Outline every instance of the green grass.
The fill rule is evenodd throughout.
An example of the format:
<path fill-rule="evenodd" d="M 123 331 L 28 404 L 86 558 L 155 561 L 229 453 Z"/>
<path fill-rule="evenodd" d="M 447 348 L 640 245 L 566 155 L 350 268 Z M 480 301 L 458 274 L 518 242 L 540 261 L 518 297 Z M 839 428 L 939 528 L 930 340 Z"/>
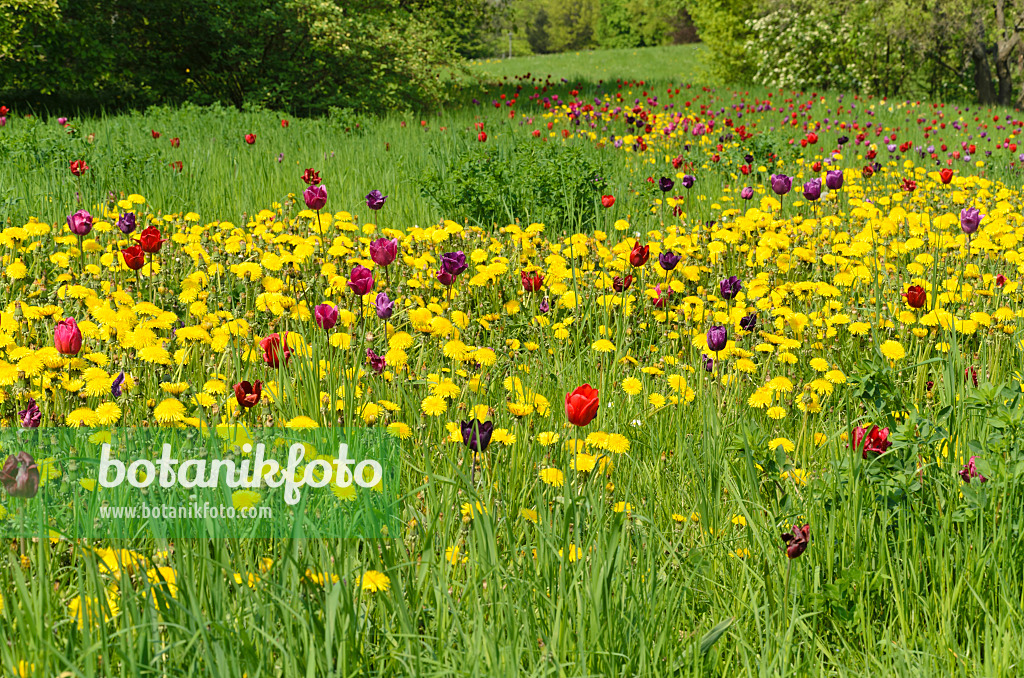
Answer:
<path fill-rule="evenodd" d="M 596 50 L 521 57 L 481 59 L 470 62 L 470 70 L 487 78 L 500 79 L 506 77 L 511 78 L 529 73 L 540 78 L 551 77 L 556 80 L 564 78 L 570 81 L 612 82 L 618 79 L 702 83 L 708 80 L 704 61 L 708 50 L 701 44 L 643 48 Z"/>

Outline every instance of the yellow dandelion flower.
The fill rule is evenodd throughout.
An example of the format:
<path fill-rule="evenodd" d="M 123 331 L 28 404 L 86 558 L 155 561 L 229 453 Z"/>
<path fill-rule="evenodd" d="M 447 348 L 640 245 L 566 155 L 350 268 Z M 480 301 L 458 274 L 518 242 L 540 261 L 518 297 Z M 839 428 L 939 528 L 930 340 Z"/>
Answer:
<path fill-rule="evenodd" d="M 563 472 L 556 468 L 545 468 L 540 471 L 539 476 L 543 482 L 554 487 L 561 487 L 564 483 L 564 476 Z"/>
<path fill-rule="evenodd" d="M 380 572 L 373 570 L 367 570 L 360 579 L 360 585 L 363 590 L 373 593 L 386 592 L 390 586 L 390 578 Z"/>
<path fill-rule="evenodd" d="M 165 424 L 181 422 L 184 418 L 185 412 L 185 407 L 181 402 L 174 398 L 168 398 L 159 403 L 154 410 L 153 415 L 157 422 Z"/>

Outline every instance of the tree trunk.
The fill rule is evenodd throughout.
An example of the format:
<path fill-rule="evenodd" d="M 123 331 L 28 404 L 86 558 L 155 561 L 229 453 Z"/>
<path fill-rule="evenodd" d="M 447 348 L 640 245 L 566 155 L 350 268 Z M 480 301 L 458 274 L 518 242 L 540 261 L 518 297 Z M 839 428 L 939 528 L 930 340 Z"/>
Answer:
<path fill-rule="evenodd" d="M 975 16 L 976 26 L 976 33 L 971 46 L 971 56 L 974 67 L 974 80 L 979 103 L 983 105 L 990 105 L 995 102 L 996 96 L 993 86 L 992 77 L 985 44 L 985 28 L 980 14 Z"/>
<path fill-rule="evenodd" d="M 996 22 L 998 33 L 995 52 L 996 66 L 996 75 L 998 79 L 998 103 L 1003 106 L 1011 106 L 1013 95 L 1012 75 L 1011 71 L 1010 60 L 1020 41 L 1019 25 L 1007 26 L 1004 7 L 1005 0 L 996 0 L 995 6 Z"/>

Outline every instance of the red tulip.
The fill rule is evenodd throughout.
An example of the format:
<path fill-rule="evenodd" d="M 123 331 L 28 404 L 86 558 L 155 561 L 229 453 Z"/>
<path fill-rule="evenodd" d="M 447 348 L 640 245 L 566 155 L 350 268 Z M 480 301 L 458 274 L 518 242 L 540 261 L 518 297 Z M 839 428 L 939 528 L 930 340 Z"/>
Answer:
<path fill-rule="evenodd" d="M 944 184 L 949 184 L 954 176 L 954 171 L 950 168 L 944 168 L 939 172 L 941 181 Z"/>
<path fill-rule="evenodd" d="M 307 168 L 302 175 L 302 181 L 308 185 L 313 185 L 320 184 L 321 180 L 319 171 L 317 171 L 312 168 Z"/>
<path fill-rule="evenodd" d="M 256 140 L 256 135 L 251 133 L 247 134 L 246 134 L 244 138 L 246 143 L 250 145 L 254 144 Z"/>
<path fill-rule="evenodd" d="M 584 384 L 565 396 L 565 405 L 567 418 L 573 425 L 582 427 L 590 423 L 596 417 L 599 405 L 598 391 L 588 384 Z"/>
<path fill-rule="evenodd" d="M 861 450 L 863 458 L 867 459 L 869 451 L 876 455 L 881 455 L 891 446 L 891 442 L 888 440 L 889 428 L 880 429 L 876 424 L 869 432 L 866 428 L 858 426 L 853 430 L 853 447 L 854 451 Z"/>
<path fill-rule="evenodd" d="M 260 348 L 264 351 L 263 358 L 265 363 L 269 366 L 276 369 L 280 366 L 280 354 L 283 354 L 285 365 L 290 361 L 291 352 L 287 346 L 287 332 L 282 336 L 275 332 L 260 342 Z"/>
<path fill-rule="evenodd" d="M 638 240 L 634 245 L 630 255 L 630 262 L 632 266 L 637 267 L 643 266 L 649 260 L 649 253 L 650 245 L 641 247 Z"/>
<path fill-rule="evenodd" d="M 80 352 L 82 345 L 82 335 L 81 331 L 72 317 L 58 322 L 54 334 L 54 345 L 61 354 L 73 356 Z"/>
<path fill-rule="evenodd" d="M 603 195 L 601 198 L 601 203 L 604 208 L 609 208 L 613 206 L 615 202 L 614 196 L 610 195 Z"/>
<path fill-rule="evenodd" d="M 161 238 L 160 232 L 157 228 L 150 226 L 143 230 L 138 241 L 139 245 L 144 252 L 151 254 L 157 253 L 161 250 L 162 244 L 166 240 Z"/>
<path fill-rule="evenodd" d="M 288 120 L 286 119 L 282 119 L 281 122 L 281 127 L 283 128 L 287 128 L 290 124 Z"/>
<path fill-rule="evenodd" d="M 477 136 L 479 142 L 486 142 L 487 138 L 487 136 L 486 132 L 482 131 Z"/>
<path fill-rule="evenodd" d="M 794 525 L 790 533 L 783 533 L 782 538 L 786 545 L 787 557 L 791 559 L 797 558 L 804 553 L 808 544 L 810 526 L 807 524 L 801 526 Z"/>
<path fill-rule="evenodd" d="M 134 271 L 140 270 L 145 265 L 143 248 L 139 245 L 135 245 L 121 250 L 122 257 L 127 267 Z"/>
<path fill-rule="evenodd" d="M 534 272 L 532 276 L 525 271 L 521 271 L 521 280 L 523 288 L 527 292 L 537 292 L 541 287 L 543 283 L 543 276 L 538 272 Z"/>
<path fill-rule="evenodd" d="M 245 408 L 250 408 L 256 405 L 259 401 L 261 396 L 262 384 L 258 379 L 254 384 L 247 381 L 243 381 L 234 385 L 234 390 L 238 404 Z"/>
<path fill-rule="evenodd" d="M 619 277 L 617 276 L 613 278 L 613 288 L 616 293 L 621 293 L 629 289 L 632 283 L 633 279 L 632 275 L 627 275 L 624 277 Z"/>
<path fill-rule="evenodd" d="M 70 162 L 70 169 L 71 173 L 75 176 L 81 176 L 86 171 L 90 169 L 86 163 L 82 160 L 76 160 Z"/>
<path fill-rule="evenodd" d="M 160 133 L 154 130 L 151 130 L 151 135 L 153 139 L 158 139 L 161 135 Z"/>
<path fill-rule="evenodd" d="M 925 304 L 927 300 L 927 296 L 923 287 L 919 285 L 913 285 L 905 292 L 902 295 L 906 300 L 909 306 L 916 309 L 922 308 Z"/>

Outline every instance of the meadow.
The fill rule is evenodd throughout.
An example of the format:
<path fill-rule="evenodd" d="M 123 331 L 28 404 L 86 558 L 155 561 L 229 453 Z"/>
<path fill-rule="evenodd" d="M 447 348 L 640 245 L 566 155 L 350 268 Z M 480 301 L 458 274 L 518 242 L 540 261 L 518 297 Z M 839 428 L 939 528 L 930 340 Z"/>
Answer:
<path fill-rule="evenodd" d="M 14 676 L 231 676 L 474 675 L 1013 676 L 1020 672 L 1024 626 L 1024 478 L 1020 264 L 1023 238 L 1019 113 L 970 105 L 705 85 L 688 52 L 661 48 L 588 65 L 589 55 L 473 64 L 490 84 L 466 84 L 464 105 L 433 114 L 297 119 L 276 111 L 188 107 L 91 117 L 59 111 L 6 111 L 0 131 L 0 214 L 4 296 L 0 324 L 0 419 L 9 427 L 230 429 L 365 427 L 387 434 L 401 447 L 401 486 L 383 488 L 399 505 L 401 530 L 366 539 L 189 539 L 7 538 L 0 573 L 0 667 Z M 93 468 L 36 459 L 39 495 L 71 505 L 104 501 Z M 4 467 L 0 518 L 11 535 L 25 483 Z M 232 496 L 238 506 L 270 503 L 277 489 Z"/>

